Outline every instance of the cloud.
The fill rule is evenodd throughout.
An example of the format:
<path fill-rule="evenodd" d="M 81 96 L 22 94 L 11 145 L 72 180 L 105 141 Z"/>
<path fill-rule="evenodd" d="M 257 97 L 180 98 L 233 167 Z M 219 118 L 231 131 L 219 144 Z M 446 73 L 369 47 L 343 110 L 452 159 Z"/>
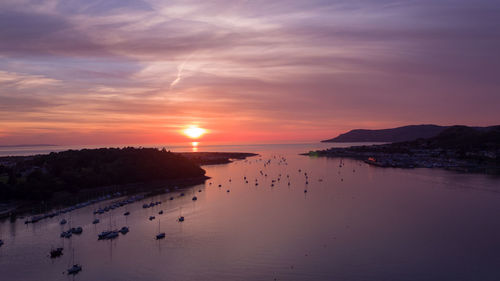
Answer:
<path fill-rule="evenodd" d="M 5 88 L 13 87 L 20 89 L 32 88 L 54 86 L 58 85 L 62 82 L 55 79 L 45 77 L 41 75 L 36 75 L 22 74 L 4 71 L 0 71 L 0 87 Z"/>
<path fill-rule="evenodd" d="M 78 125 L 87 128 L 118 130 L 132 124 L 143 131 L 195 120 L 224 129 L 222 124 L 238 124 L 259 135 L 273 134 L 278 126 L 289 132 L 314 129 L 318 137 L 326 126 L 336 130 L 347 126 L 414 123 L 468 123 L 478 125 L 495 123 L 500 117 L 494 105 L 500 102 L 498 79 L 500 75 L 500 23 L 498 17 L 500 6 L 496 1 L 476 1 L 454 0 L 437 2 L 429 0 L 411 1 L 224 1 L 162 1 L 158 0 L 96 1 L 56 1 L 7 0 L 0 2 L 0 119 L 10 122 L 8 135 L 22 134 L 37 126 L 65 131 Z"/>

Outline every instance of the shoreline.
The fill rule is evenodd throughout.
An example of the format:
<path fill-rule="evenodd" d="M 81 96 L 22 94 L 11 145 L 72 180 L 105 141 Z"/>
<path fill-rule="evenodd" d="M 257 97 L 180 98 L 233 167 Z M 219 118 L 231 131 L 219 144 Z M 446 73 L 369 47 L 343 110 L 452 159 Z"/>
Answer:
<path fill-rule="evenodd" d="M 177 190 L 181 190 L 204 183 L 207 180 L 211 178 L 207 176 L 200 177 L 146 182 L 141 182 L 118 185 L 104 186 L 81 190 L 76 193 L 62 192 L 54 194 L 50 200 L 46 201 L 18 200 L 10 202 L 3 202 L 3 211 L 0 211 L 0 221 L 11 217 L 11 220 L 21 218 L 27 216 L 45 214 L 56 209 L 61 209 L 81 204 L 85 204 L 97 198 L 105 197 L 105 200 L 111 200 L 126 196 L 130 196 L 143 194 L 147 197 L 159 194 L 164 193 L 166 189 Z"/>
<path fill-rule="evenodd" d="M 109 200 L 120 197 L 141 194 L 148 196 L 163 193 L 167 190 L 180 190 L 204 183 L 209 177 L 205 175 L 200 176 L 179 178 L 163 179 L 155 179 L 137 182 L 99 186 L 88 188 L 83 188 L 75 192 L 66 191 L 60 191 L 52 193 L 51 197 L 45 200 L 13 199 L 0 200 L 0 219 L 10 218 L 12 221 L 23 216 L 46 214 L 50 211 L 83 204 L 94 204 L 96 198 L 107 198 L 104 200 Z M 181 153 L 173 153 L 181 156 L 199 167 L 206 165 L 214 165 L 231 163 L 236 160 L 240 160 L 259 155 L 254 153 L 232 152 L 185 152 Z M 32 160 L 35 156 L 12 156 L 0 157 L 0 165 L 7 167 L 14 167 L 19 163 Z"/>
<path fill-rule="evenodd" d="M 419 168 L 436 168 L 465 173 L 479 173 L 493 175 L 500 175 L 500 167 L 474 158 L 458 158 L 454 152 L 438 149 L 433 150 L 429 149 L 391 150 L 389 145 L 373 145 L 371 146 L 355 146 L 344 148 L 332 148 L 324 150 L 311 151 L 307 153 L 300 154 L 302 155 L 313 157 L 348 158 L 359 160 L 373 166 L 385 168 L 402 168 L 406 169 Z"/>
<path fill-rule="evenodd" d="M 208 165 L 227 164 L 232 162 L 235 160 L 241 160 L 251 157 L 260 155 L 255 153 L 235 152 L 173 152 L 174 154 L 178 154 L 187 158 L 191 160 L 200 165 Z"/>

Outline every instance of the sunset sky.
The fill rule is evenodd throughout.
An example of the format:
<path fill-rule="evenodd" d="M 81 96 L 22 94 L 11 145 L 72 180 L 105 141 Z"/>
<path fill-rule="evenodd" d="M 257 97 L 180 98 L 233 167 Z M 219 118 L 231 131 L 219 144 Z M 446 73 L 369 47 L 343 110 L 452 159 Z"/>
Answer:
<path fill-rule="evenodd" d="M 412 124 L 436 124 L 495 125 L 500 123 L 500 2 L 460 0 L 370 1 L 343 0 L 337 1 L 240 1 L 80 0 L 1 0 L 0 5 L 0 145 L 35 143 L 66 144 L 106 144 L 177 143 L 189 140 L 182 131 L 192 125 L 208 130 L 199 140 L 206 143 L 319 141 L 355 128 L 384 128 Z"/>

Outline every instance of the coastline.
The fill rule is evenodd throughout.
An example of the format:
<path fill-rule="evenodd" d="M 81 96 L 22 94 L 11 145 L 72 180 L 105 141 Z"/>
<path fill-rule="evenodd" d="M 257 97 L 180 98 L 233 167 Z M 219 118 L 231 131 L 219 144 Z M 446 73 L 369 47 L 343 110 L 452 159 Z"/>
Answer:
<path fill-rule="evenodd" d="M 241 160 L 250 157 L 259 156 L 255 153 L 233 152 L 173 152 L 174 154 L 178 154 L 191 160 L 200 165 L 208 165 L 225 164 L 233 162 L 235 160 Z"/>
<path fill-rule="evenodd" d="M 172 153 L 192 163 L 203 171 L 203 175 L 197 176 L 181 177 L 165 179 L 154 179 L 144 181 L 97 186 L 89 188 L 82 188 L 76 191 L 65 190 L 52 193 L 50 198 L 42 200 L 16 199 L 10 199 L 0 198 L 0 219 L 5 219 L 10 217 L 13 220 L 24 215 L 33 215 L 48 214 L 49 211 L 84 204 L 94 204 L 96 198 L 101 198 L 112 199 L 127 196 L 141 194 L 145 196 L 150 196 L 172 190 L 181 190 L 195 185 L 202 184 L 211 177 L 204 175 L 204 171 L 200 166 L 207 165 L 227 164 L 236 160 L 240 160 L 259 155 L 254 153 L 230 152 L 184 152 L 182 153 Z M 29 156 L 10 156 L 0 157 L 0 165 L 7 167 L 15 167 L 19 163 L 24 164 L 34 159 L 37 155 Z M 33 166 L 28 166 L 27 169 L 30 170 L 40 168 Z"/>
<path fill-rule="evenodd" d="M 494 163 L 495 158 L 491 158 L 489 152 L 479 152 L 474 154 L 470 153 L 465 157 L 461 157 L 456 151 L 441 149 L 435 149 L 407 148 L 395 147 L 391 144 L 383 145 L 361 146 L 355 146 L 343 148 L 332 148 L 324 150 L 319 150 L 301 154 L 312 157 L 350 158 L 359 160 L 371 165 L 384 168 L 402 168 L 406 169 L 419 168 L 437 168 L 466 173 L 479 173 L 495 175 L 500 175 L 500 166 Z"/>
<path fill-rule="evenodd" d="M 201 177 L 178 179 L 132 183 L 117 185 L 104 186 L 80 190 L 76 193 L 64 192 L 60 192 L 53 194 L 52 198 L 46 201 L 24 200 L 17 200 L 10 202 L 3 202 L 0 206 L 3 205 L 0 211 L 0 219 L 11 218 L 23 218 L 23 216 L 28 214 L 33 215 L 43 214 L 55 209 L 60 209 L 89 202 L 93 199 L 101 197 L 105 197 L 110 200 L 125 196 L 130 196 L 140 194 L 150 196 L 165 192 L 165 189 L 180 190 L 203 183 L 211 177 L 205 176 Z"/>

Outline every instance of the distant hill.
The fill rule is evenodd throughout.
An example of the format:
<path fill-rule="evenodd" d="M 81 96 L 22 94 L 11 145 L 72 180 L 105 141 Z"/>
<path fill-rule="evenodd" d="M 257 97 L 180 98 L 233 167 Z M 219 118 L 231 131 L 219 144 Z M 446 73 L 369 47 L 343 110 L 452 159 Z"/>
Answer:
<path fill-rule="evenodd" d="M 448 126 L 428 125 L 410 125 L 408 126 L 398 127 L 396 128 L 375 130 L 359 129 L 355 129 L 331 139 L 321 141 L 323 142 L 394 142 L 399 142 L 412 141 L 421 138 L 428 138 L 435 137 L 449 127 Z"/>

